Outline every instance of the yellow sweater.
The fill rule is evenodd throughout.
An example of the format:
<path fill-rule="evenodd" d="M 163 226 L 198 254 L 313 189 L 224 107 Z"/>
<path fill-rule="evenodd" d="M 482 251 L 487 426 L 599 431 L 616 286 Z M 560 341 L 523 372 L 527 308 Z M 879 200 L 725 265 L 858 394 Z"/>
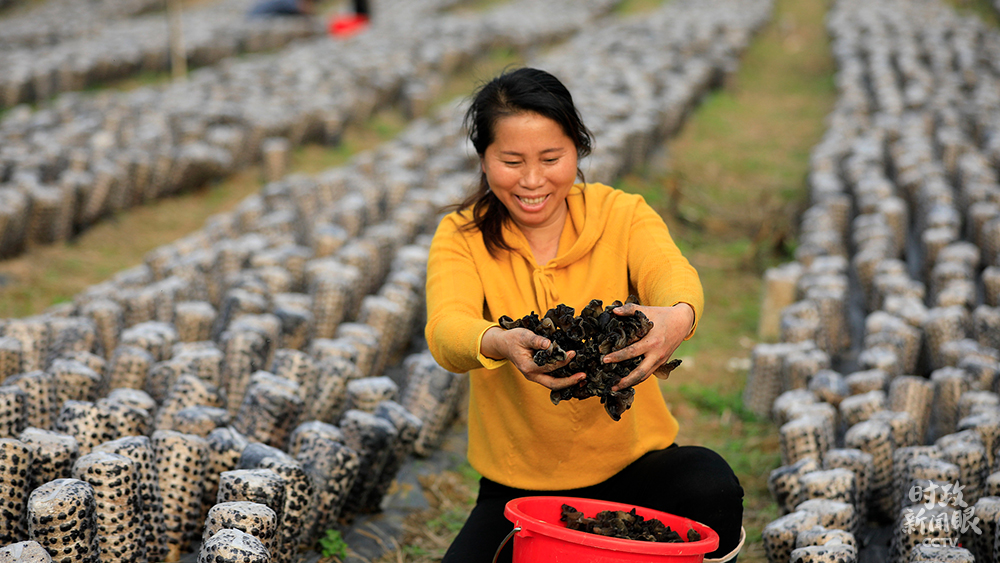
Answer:
<path fill-rule="evenodd" d="M 488 253 L 479 231 L 459 231 L 459 227 L 470 220 L 471 211 L 451 213 L 442 220 L 432 242 L 428 264 L 427 295 L 428 321 L 425 331 L 430 350 L 442 367 L 455 372 L 471 371 L 468 461 L 480 474 L 498 483 L 527 490 L 562 490 L 592 485 L 606 480 L 645 453 L 672 444 L 679 426 L 666 406 L 654 376 L 636 387 L 635 402 L 618 423 L 611 420 L 597 398 L 550 403 L 548 388 L 529 381 L 509 362 L 492 360 L 480 354 L 481 335 L 502 315 L 518 318 L 534 311 L 541 314 L 562 302 L 576 309 L 577 315 L 594 297 L 607 304 L 635 292 L 643 305 L 670 306 L 683 302 L 693 306 L 697 323 L 703 309 L 703 294 L 698 275 L 673 242 L 664 221 L 639 197 L 599 184 L 575 185 L 567 196 L 568 214 L 556 258 L 538 267 L 525 237 L 510 221 L 503 233 L 513 251 L 499 251 L 496 259 Z"/>

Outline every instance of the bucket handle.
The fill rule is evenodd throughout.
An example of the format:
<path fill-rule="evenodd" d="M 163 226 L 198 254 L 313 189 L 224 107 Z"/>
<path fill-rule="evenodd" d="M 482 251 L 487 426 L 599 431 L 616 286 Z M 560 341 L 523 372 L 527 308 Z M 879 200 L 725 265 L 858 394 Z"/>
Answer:
<path fill-rule="evenodd" d="M 498 548 L 495 554 L 493 559 L 493 563 L 496 563 L 502 550 L 510 540 L 516 532 L 522 531 L 520 526 L 515 526 L 508 534 Z"/>

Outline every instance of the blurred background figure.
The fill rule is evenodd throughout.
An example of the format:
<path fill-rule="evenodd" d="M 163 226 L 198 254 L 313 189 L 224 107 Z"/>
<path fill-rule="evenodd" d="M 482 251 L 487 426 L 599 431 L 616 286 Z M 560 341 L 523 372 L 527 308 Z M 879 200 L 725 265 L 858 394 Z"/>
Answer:
<path fill-rule="evenodd" d="M 252 17 L 299 16 L 310 16 L 315 15 L 316 9 L 316 0 L 260 0 L 250 11 L 247 16 Z"/>
<path fill-rule="evenodd" d="M 353 35 L 361 31 L 367 27 L 371 17 L 369 4 L 368 0 L 352 0 L 353 13 L 348 14 L 335 17 L 330 20 L 329 27 L 330 34 L 339 37 L 345 37 Z"/>

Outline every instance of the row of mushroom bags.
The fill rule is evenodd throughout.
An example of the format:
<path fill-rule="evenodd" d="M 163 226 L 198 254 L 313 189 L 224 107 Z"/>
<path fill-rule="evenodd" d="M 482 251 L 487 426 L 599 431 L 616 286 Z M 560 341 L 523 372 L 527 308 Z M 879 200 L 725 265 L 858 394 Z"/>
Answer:
<path fill-rule="evenodd" d="M 227 213 L 213 216 L 201 230 L 149 253 L 142 265 L 126 270 L 35 317 L 0 320 L 0 435 L 0 455 L 18 459 L 18 479 L 0 481 L 2 492 L 20 512 L 3 531 L 0 552 L 27 561 L 42 549 L 55 561 L 171 561 L 198 546 L 200 561 L 293 561 L 327 529 L 348 524 L 355 515 L 379 510 L 389 486 L 409 454 L 432 455 L 460 409 L 467 378 L 440 368 L 423 346 L 424 280 L 430 239 L 444 207 L 460 199 L 475 182 L 476 158 L 461 130 L 462 104 L 453 104 L 412 122 L 395 140 L 353 157 L 349 164 L 313 175 L 286 174 L 291 142 L 274 136 L 265 157 L 275 179 Z M 699 98 L 734 70 L 752 35 L 772 14 L 767 0 L 675 1 L 644 17 L 601 19 L 599 37 L 589 32 L 585 17 L 572 25 L 582 30 L 530 63 L 564 78 L 601 145 L 583 165 L 589 178 L 611 180 L 644 161 L 658 143 L 674 134 Z M 525 45 L 551 35 L 548 26 L 520 28 Z M 606 11 L 612 3 L 592 3 Z M 53 517 L 67 524 L 53 528 Z"/>
<path fill-rule="evenodd" d="M 743 401 L 749 408 L 779 425 L 782 466 L 771 473 L 768 485 L 782 516 L 765 527 L 762 538 L 769 562 L 858 561 L 860 549 L 888 525 L 887 545 L 868 546 L 892 563 L 997 561 L 1000 556 L 1000 187 L 1000 32 L 937 1 L 837 0 L 827 21 L 837 65 L 838 98 L 825 135 L 812 153 L 809 176 L 809 205 L 801 217 L 800 241 L 794 261 L 766 272 L 761 332 L 779 340 L 754 347 Z"/>
<path fill-rule="evenodd" d="M 163 11 L 164 3 L 141 0 L 126 2 L 82 2 L 78 0 L 55 0 L 19 16 L 13 16 L 0 20 L 0 63 L 6 71 L 0 81 L 0 108 L 12 107 L 18 104 L 45 102 L 58 93 L 76 91 L 143 74 L 164 73 L 171 70 L 168 12 Z M 254 0 L 221 0 L 184 11 L 179 19 L 186 64 L 195 67 L 205 66 L 235 55 L 275 50 L 297 39 L 320 35 L 325 31 L 318 20 L 295 17 L 249 18 L 246 13 L 254 6 Z"/>

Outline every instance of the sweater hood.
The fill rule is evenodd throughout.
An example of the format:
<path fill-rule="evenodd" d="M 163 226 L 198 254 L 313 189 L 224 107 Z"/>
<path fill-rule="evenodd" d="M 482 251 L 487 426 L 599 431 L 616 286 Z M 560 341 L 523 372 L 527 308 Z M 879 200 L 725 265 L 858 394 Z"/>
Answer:
<path fill-rule="evenodd" d="M 544 270 L 565 267 L 588 256 L 603 234 L 607 219 L 619 197 L 629 195 L 601 183 L 574 184 L 566 198 L 568 208 L 567 223 L 571 223 L 578 233 L 575 241 L 567 248 L 560 246 L 557 256 L 540 268 Z M 514 252 L 518 253 L 531 263 L 534 263 L 534 257 L 526 238 L 517 226 L 508 221 L 504 228 L 505 239 L 512 247 Z"/>
<path fill-rule="evenodd" d="M 627 193 L 599 183 L 574 184 L 567 196 L 568 215 L 561 236 L 557 256 L 543 265 L 536 264 L 533 253 L 526 238 L 518 226 L 511 221 L 507 221 L 503 228 L 504 241 L 512 248 L 509 252 L 502 251 L 495 258 L 496 262 L 484 263 L 481 275 L 502 275 L 503 271 L 521 272 L 522 279 L 531 283 L 512 289 L 525 295 L 532 304 L 532 309 L 540 314 L 565 301 L 565 297 L 556 282 L 557 272 L 569 267 L 576 263 L 589 260 L 595 248 L 604 236 L 606 227 L 612 221 L 610 217 L 621 215 L 620 222 L 631 223 L 631 214 L 637 204 L 642 201 L 641 196 Z M 462 234 L 467 243 L 487 255 L 481 233 L 477 231 L 467 231 Z M 458 225 L 467 224 L 472 220 L 471 208 L 458 211 Z M 496 314 L 520 315 L 527 314 L 527 310 L 522 312 L 514 311 L 504 311 Z"/>

